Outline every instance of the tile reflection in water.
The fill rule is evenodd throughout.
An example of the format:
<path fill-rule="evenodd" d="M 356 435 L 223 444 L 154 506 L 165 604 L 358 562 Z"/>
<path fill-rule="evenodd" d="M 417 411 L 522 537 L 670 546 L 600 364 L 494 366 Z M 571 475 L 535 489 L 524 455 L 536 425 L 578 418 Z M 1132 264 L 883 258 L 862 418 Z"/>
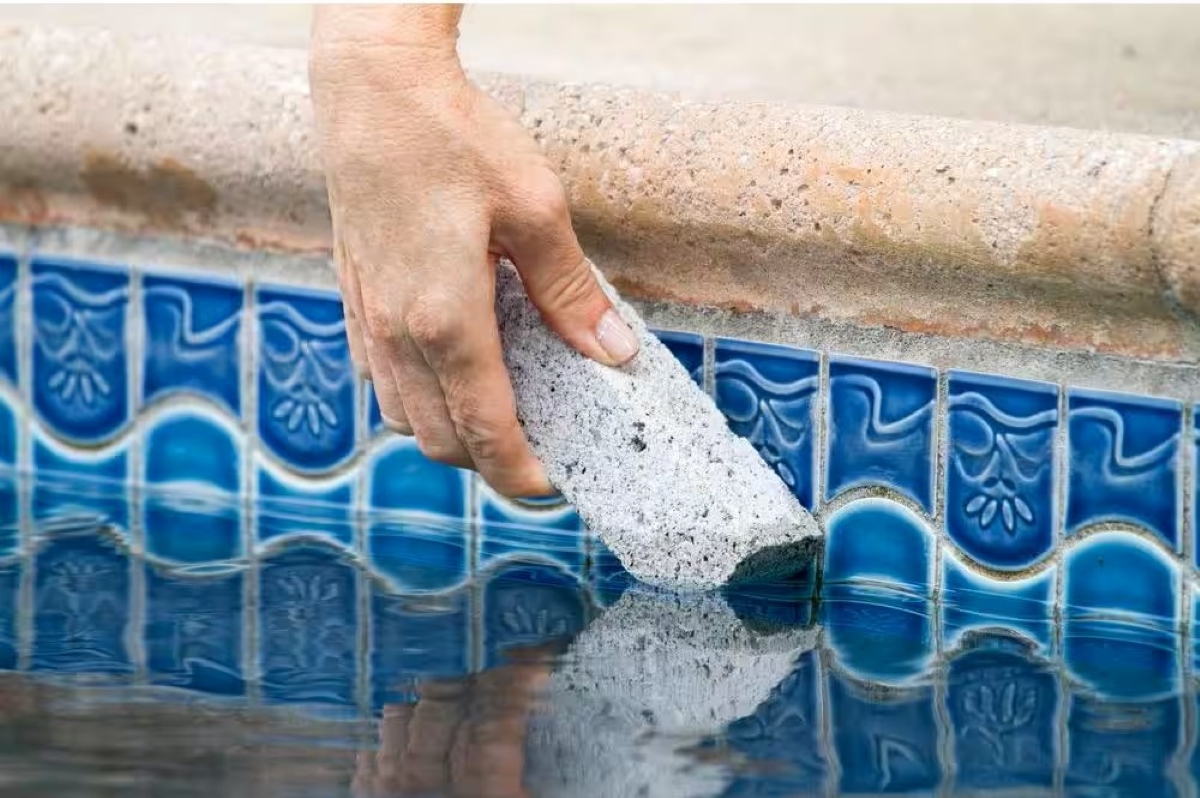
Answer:
<path fill-rule="evenodd" d="M 1188 724 L 1196 699 L 1192 682 L 1178 677 L 1179 637 L 1150 624 L 1104 614 L 1100 559 L 1109 543 L 1099 534 L 1066 563 L 1069 593 L 1080 605 L 1050 646 L 1026 624 L 1011 626 L 981 599 L 971 605 L 971 623 L 950 636 L 936 634 L 941 598 L 871 574 L 865 582 L 846 572 L 817 598 L 808 583 L 717 594 L 676 595 L 631 582 L 605 602 L 557 561 L 498 559 L 479 572 L 451 557 L 403 559 L 403 536 L 430 533 L 392 520 L 396 544 L 383 564 L 324 535 L 287 534 L 250 550 L 250 561 L 175 565 L 140 556 L 139 535 L 115 525 L 113 513 L 47 514 L 17 537 L 29 544 L 0 562 L 0 670 L 21 671 L 0 681 L 0 765 L 15 794 L 72 794 L 103 779 L 139 779 L 154 795 L 285 795 L 515 794 L 521 784 L 529 796 L 731 796 L 1042 793 L 1192 795 L 1195 787 L 1179 764 L 1198 761 Z M 1148 557 L 1144 576 L 1120 587 L 1145 598 L 1147 610 L 1172 621 L 1178 608 L 1157 599 L 1158 560 Z M 0 495 L 29 507 L 22 490 L 10 485 Z M 65 725 L 104 733 L 69 735 Z M 219 752 L 256 750 L 255 758 Z M 469 538 L 469 526 L 448 535 Z"/>

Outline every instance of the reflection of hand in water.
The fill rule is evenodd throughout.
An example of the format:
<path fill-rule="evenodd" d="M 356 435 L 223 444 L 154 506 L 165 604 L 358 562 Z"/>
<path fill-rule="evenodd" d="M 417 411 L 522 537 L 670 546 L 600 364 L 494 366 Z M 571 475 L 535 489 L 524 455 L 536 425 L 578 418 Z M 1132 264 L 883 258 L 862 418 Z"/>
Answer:
<path fill-rule="evenodd" d="M 469 796 L 483 798 L 524 798 L 525 749 L 528 720 L 535 701 L 550 672 L 551 662 L 546 652 L 537 650 L 512 653 L 507 664 L 461 679 L 427 681 L 418 688 L 418 700 L 413 704 L 385 705 L 380 725 L 380 744 L 377 752 L 360 752 L 354 786 L 355 795 L 370 798 L 389 796 Z"/>

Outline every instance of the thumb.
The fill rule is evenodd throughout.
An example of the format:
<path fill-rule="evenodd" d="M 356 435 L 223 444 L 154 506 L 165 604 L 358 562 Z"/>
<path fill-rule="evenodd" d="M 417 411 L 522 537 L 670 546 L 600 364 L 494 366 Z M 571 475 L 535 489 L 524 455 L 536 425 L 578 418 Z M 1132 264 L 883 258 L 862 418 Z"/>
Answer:
<path fill-rule="evenodd" d="M 506 236 L 505 247 L 520 275 L 527 294 L 538 309 L 545 323 L 571 346 L 585 356 L 602 363 L 614 366 L 624 364 L 637 354 L 639 347 L 637 335 L 620 316 L 598 282 L 590 262 L 582 252 L 570 221 L 564 199 L 541 211 L 541 223 L 522 220 L 522 234 Z"/>

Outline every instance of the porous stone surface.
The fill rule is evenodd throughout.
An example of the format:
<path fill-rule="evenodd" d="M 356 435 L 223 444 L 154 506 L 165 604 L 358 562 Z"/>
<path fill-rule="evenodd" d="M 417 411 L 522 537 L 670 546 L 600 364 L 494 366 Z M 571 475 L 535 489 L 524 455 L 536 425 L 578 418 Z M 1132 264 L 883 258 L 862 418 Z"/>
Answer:
<path fill-rule="evenodd" d="M 792 672 L 798 655 L 817 646 L 821 635 L 817 627 L 784 629 L 765 635 L 744 624 L 720 595 L 630 591 L 581 633 L 549 681 L 538 713 L 532 718 L 527 744 L 527 782 L 537 795 L 604 797 L 720 795 L 730 772 L 725 762 L 700 762 L 686 753 L 687 745 L 721 732 L 729 723 L 752 714 Z"/>
<path fill-rule="evenodd" d="M 710 587 L 733 581 L 769 580 L 797 571 L 811 559 L 820 534 L 817 524 L 747 441 L 731 432 L 722 414 L 636 314 L 596 272 L 621 313 L 640 338 L 639 354 L 621 369 L 605 366 L 580 356 L 544 325 L 513 268 L 505 263 L 498 272 L 497 314 L 520 417 L 533 449 L 542 460 L 553 483 L 634 576 L 655 585 Z"/>

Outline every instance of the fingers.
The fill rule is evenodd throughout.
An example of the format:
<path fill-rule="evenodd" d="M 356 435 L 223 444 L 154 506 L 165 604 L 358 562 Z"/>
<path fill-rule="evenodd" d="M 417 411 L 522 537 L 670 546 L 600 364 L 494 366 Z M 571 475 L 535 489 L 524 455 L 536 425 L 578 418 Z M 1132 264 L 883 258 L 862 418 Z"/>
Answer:
<path fill-rule="evenodd" d="M 404 775 L 403 782 L 409 792 L 417 794 L 441 794 L 450 783 L 449 753 L 458 729 L 467 712 L 468 686 L 460 679 L 426 683 L 408 725 L 407 747 L 403 763 Z"/>
<path fill-rule="evenodd" d="M 335 220 L 333 226 L 333 251 L 340 292 L 343 300 L 345 327 L 351 359 L 357 372 L 363 379 L 370 380 L 371 374 L 362 324 L 361 294 L 355 269 L 347 254 L 339 229 L 339 225 Z"/>
<path fill-rule="evenodd" d="M 457 302 L 430 300 L 411 308 L 407 317 L 409 334 L 438 379 L 456 435 L 479 473 L 498 492 L 511 497 L 546 495 L 553 492 L 540 463 L 533 454 L 517 420 L 515 398 L 503 360 L 500 339 L 494 313 L 495 283 L 486 268 L 486 253 L 480 253 L 478 262 L 487 279 L 476 281 L 462 292 Z"/>
<path fill-rule="evenodd" d="M 546 324 L 581 354 L 608 365 L 621 365 L 635 356 L 638 350 L 638 338 L 621 318 L 597 281 L 590 263 L 582 252 L 572 226 L 565 195 L 557 178 L 551 175 L 539 181 L 540 188 L 520 195 L 513 209 L 499 216 L 496 234 L 518 270 L 528 295 L 540 312 Z"/>
<path fill-rule="evenodd" d="M 401 336 L 396 343 L 396 351 L 393 361 L 399 363 L 398 372 L 404 376 L 399 385 L 400 395 L 421 451 L 429 459 L 456 467 L 472 469 L 475 465 L 470 454 L 458 437 L 458 430 L 451 417 L 439 378 L 433 371 L 420 350 L 409 336 Z"/>

